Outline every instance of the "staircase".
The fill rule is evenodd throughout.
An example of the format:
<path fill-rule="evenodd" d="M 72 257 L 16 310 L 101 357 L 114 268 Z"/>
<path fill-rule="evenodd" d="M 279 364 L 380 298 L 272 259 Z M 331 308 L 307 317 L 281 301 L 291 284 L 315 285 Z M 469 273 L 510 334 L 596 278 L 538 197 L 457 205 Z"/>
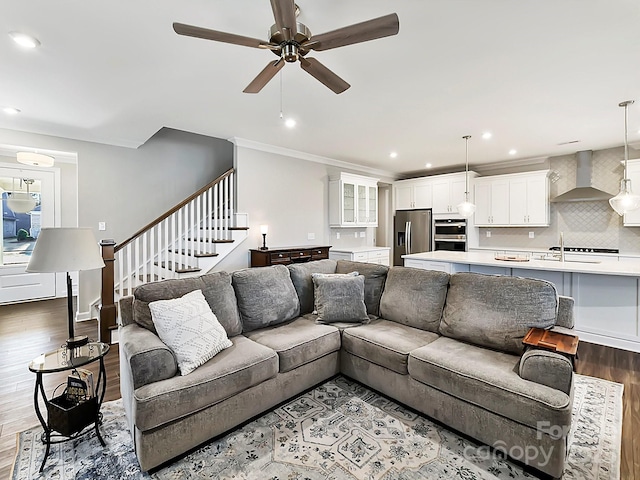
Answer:
<path fill-rule="evenodd" d="M 132 293 L 139 286 L 148 282 L 201 275 L 211 270 L 247 237 L 247 215 L 236 214 L 234 202 L 234 170 L 230 169 L 221 176 L 192 195 L 119 244 L 107 239 L 101 243 L 105 267 L 102 273 L 102 295 L 94 304 L 99 311 L 100 327 L 100 341 L 112 343 L 111 331 L 117 328 L 117 300 Z"/>

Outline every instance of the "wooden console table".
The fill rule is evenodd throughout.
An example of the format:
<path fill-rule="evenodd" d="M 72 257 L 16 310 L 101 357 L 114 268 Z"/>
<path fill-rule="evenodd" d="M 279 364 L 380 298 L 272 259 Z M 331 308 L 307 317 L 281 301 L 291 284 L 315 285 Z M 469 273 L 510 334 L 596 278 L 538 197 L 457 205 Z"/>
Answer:
<path fill-rule="evenodd" d="M 329 250 L 332 246 L 302 246 L 300 247 L 294 247 L 272 248 L 266 250 L 256 249 L 251 249 L 251 267 L 258 267 L 276 265 L 285 265 L 293 263 L 299 263 L 329 258 Z"/>

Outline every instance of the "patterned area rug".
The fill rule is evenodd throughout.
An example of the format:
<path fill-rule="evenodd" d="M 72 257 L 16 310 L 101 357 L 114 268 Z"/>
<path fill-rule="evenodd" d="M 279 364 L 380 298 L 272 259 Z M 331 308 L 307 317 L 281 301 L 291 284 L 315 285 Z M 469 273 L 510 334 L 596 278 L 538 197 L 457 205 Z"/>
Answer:
<path fill-rule="evenodd" d="M 41 427 L 33 428 L 19 434 L 12 480 L 43 479 L 133 479 L 204 479 L 307 480 L 362 480 L 505 479 L 530 479 L 536 477 L 494 451 L 448 431 L 443 427 L 344 377 L 337 377 L 269 412 L 241 428 L 203 446 L 196 451 L 151 474 L 140 472 L 120 401 L 105 403 L 103 407 L 104 418 L 101 430 L 107 445 L 103 450 L 93 432 L 84 438 L 54 446 L 42 474 L 37 473 L 45 450 L 40 440 Z M 619 475 L 622 416 L 622 385 L 576 374 L 573 425 L 569 440 L 569 454 L 563 479 L 598 480 L 617 480 Z"/>

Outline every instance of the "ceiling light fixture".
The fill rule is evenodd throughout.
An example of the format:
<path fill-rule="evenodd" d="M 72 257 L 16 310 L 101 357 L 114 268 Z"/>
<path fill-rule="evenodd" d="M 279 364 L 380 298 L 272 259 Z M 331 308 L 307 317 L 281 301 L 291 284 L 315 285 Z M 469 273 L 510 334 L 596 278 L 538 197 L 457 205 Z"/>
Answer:
<path fill-rule="evenodd" d="M 432 168 L 432 164 L 430 163 L 426 163 L 425 166 L 425 168 L 429 169 Z"/>
<path fill-rule="evenodd" d="M 398 153 L 394 151 L 389 154 L 390 158 L 396 158 L 398 157 Z"/>
<path fill-rule="evenodd" d="M 295 127 L 297 123 L 295 119 L 290 118 L 285 121 L 285 126 L 289 128 L 293 128 Z"/>
<path fill-rule="evenodd" d="M 36 38 L 27 34 L 21 32 L 15 31 L 11 31 L 13 32 L 9 32 L 9 36 L 12 38 L 14 42 L 24 48 L 30 49 L 34 49 L 40 45 L 40 41 Z"/>
<path fill-rule="evenodd" d="M 614 197 L 609 200 L 611 207 L 621 216 L 628 212 L 636 209 L 640 207 L 640 196 L 632 193 L 631 186 L 631 180 L 627 177 L 628 149 L 628 140 L 627 136 L 628 128 L 628 106 L 634 103 L 633 99 L 619 103 L 619 106 L 624 108 L 624 167 L 623 178 L 620 185 L 620 192 Z"/>
<path fill-rule="evenodd" d="M 517 152 L 517 150 L 513 149 L 512 149 L 508 152 L 510 156 L 511 155 L 515 155 Z"/>
<path fill-rule="evenodd" d="M 20 110 L 14 107 L 11 107 L 7 106 L 2 109 L 4 113 L 10 115 L 14 115 L 20 113 Z"/>
<path fill-rule="evenodd" d="M 457 205 L 457 209 L 459 214 L 464 218 L 469 218 L 474 214 L 477 206 L 469 201 L 469 186 L 468 177 L 469 173 L 468 152 L 468 142 L 471 137 L 470 134 L 462 137 L 465 141 L 465 155 L 466 159 L 465 168 L 465 197 L 464 201 Z"/>
<path fill-rule="evenodd" d="M 54 164 L 54 157 L 47 155 L 42 154 L 35 152 L 17 152 L 17 161 L 22 164 L 33 166 L 46 167 L 52 167 Z"/>
<path fill-rule="evenodd" d="M 485 132 L 482 134 L 482 138 L 486 140 L 487 139 L 493 138 L 492 137 L 492 133 L 490 132 Z"/>

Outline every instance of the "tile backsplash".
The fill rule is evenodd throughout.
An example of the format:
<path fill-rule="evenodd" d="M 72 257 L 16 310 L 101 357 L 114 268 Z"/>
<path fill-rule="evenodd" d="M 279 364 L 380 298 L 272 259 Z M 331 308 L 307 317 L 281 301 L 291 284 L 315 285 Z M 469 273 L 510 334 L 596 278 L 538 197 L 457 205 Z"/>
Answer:
<path fill-rule="evenodd" d="M 550 203 L 550 226 L 533 228 L 525 227 L 495 228 L 479 228 L 479 246 L 491 248 L 547 248 L 558 245 L 560 232 L 564 233 L 565 245 L 596 248 L 618 248 L 621 253 L 640 254 L 640 227 L 624 227 L 622 218 L 612 210 L 607 200 L 594 202 Z M 593 177 L 592 182 L 595 187 L 615 195 L 618 191 L 623 172 L 623 168 L 620 162 L 625 156 L 622 147 L 593 152 Z M 550 184 L 550 197 L 552 198 L 567 191 L 575 186 L 576 155 L 567 155 L 549 158 L 549 165 L 552 178 L 558 179 Z M 535 238 L 529 239 L 529 232 L 534 232 Z M 640 185 L 634 185 L 634 190 L 640 189 Z M 486 233 L 489 229 L 491 237 L 487 238 Z"/>

